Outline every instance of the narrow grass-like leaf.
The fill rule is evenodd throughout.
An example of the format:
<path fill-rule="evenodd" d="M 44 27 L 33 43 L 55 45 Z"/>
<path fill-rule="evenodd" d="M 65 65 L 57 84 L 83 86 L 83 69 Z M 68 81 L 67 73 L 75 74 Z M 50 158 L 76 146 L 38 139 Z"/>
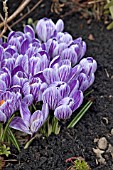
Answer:
<path fill-rule="evenodd" d="M 73 128 L 83 116 L 90 107 L 91 106 L 93 102 L 92 101 L 88 101 L 85 105 L 75 117 L 70 123 L 67 128 Z"/>
<path fill-rule="evenodd" d="M 48 137 L 52 132 L 52 126 L 49 121 L 50 116 L 47 121 L 47 127 L 46 131 L 47 131 L 45 135 Z"/>
<path fill-rule="evenodd" d="M 0 123 L 0 142 L 2 140 L 3 130 L 3 125 L 4 124 Z"/>
<path fill-rule="evenodd" d="M 2 137 L 2 141 L 4 141 L 6 135 L 9 125 L 15 116 L 15 114 L 12 115 L 12 116 L 8 121 L 5 127 Z"/>
<path fill-rule="evenodd" d="M 54 116 L 53 118 L 52 125 L 52 132 L 57 135 L 58 133 L 59 135 L 60 129 L 60 125 L 59 127 L 58 118 L 57 120 Z"/>
<path fill-rule="evenodd" d="M 93 89 L 91 90 L 84 95 L 84 97 L 86 97 L 94 91 Z"/>
<path fill-rule="evenodd" d="M 13 133 L 10 128 L 8 128 L 8 132 L 10 139 L 12 143 L 18 150 L 19 152 L 20 150 L 20 148 L 18 143 Z"/>

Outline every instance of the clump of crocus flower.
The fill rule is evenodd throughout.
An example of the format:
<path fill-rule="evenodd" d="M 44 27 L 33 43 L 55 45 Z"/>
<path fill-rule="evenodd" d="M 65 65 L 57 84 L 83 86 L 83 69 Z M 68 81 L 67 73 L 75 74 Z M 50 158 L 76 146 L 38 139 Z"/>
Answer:
<path fill-rule="evenodd" d="M 85 54 L 86 50 L 86 43 L 80 38 L 73 40 L 72 36 L 68 32 L 63 32 L 64 26 L 63 20 L 59 19 L 55 25 L 51 19 L 44 18 L 44 19 L 39 20 L 36 26 L 36 31 L 37 35 L 35 35 L 35 32 L 31 26 L 27 25 L 24 28 L 24 32 L 17 32 L 13 31 L 8 34 L 7 42 L 3 42 L 1 38 L 0 43 L 0 122 L 6 123 L 12 115 L 16 112 L 18 112 L 10 124 L 10 127 L 21 131 L 31 135 L 32 136 L 37 132 L 46 121 L 50 114 L 50 110 L 54 111 L 54 115 L 56 119 L 60 120 L 64 119 L 68 119 L 77 108 L 79 108 L 83 101 L 83 92 L 93 83 L 95 78 L 94 74 L 97 68 L 97 64 L 95 60 L 91 57 L 83 58 Z M 42 103 L 42 110 L 37 109 L 37 103 Z"/>

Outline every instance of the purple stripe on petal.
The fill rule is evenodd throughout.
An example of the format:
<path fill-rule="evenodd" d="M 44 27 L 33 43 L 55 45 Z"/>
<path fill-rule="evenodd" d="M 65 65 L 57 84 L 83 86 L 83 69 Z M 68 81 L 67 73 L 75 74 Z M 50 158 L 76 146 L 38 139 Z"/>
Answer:
<path fill-rule="evenodd" d="M 22 100 L 22 102 L 23 102 L 28 106 L 30 106 L 33 102 L 33 95 L 31 94 L 29 94 L 25 96 Z"/>
<path fill-rule="evenodd" d="M 22 89 L 24 96 L 28 95 L 29 93 L 30 95 L 30 87 L 29 82 L 25 82 Z"/>
<path fill-rule="evenodd" d="M 41 71 L 39 72 L 32 77 L 37 78 L 38 78 L 43 82 L 45 82 L 46 81 L 43 75 L 43 71 Z"/>
<path fill-rule="evenodd" d="M 79 108 L 83 101 L 83 92 L 80 90 L 79 90 L 75 92 L 72 97 L 73 98 L 75 102 L 74 101 L 74 106 L 72 110 L 73 112 L 78 108 Z"/>
<path fill-rule="evenodd" d="M 57 45 L 53 52 L 53 57 L 60 55 L 61 55 L 61 52 L 68 47 L 66 43 L 61 43 Z"/>
<path fill-rule="evenodd" d="M 22 118 L 18 117 L 15 117 L 10 124 L 10 127 L 17 130 L 24 132 L 28 134 L 32 134 L 29 129 L 29 127 L 27 127 Z"/>
<path fill-rule="evenodd" d="M 22 119 L 26 126 L 27 127 L 29 127 L 30 123 L 30 120 L 31 114 L 27 105 L 23 102 L 21 102 L 20 108 L 20 112 Z"/>
<path fill-rule="evenodd" d="M 89 84 L 87 75 L 83 73 L 80 73 L 78 78 L 79 82 L 79 89 L 82 91 L 84 91 L 88 88 Z"/>
<path fill-rule="evenodd" d="M 75 102 L 73 98 L 69 97 L 66 97 L 62 99 L 58 104 L 58 106 L 63 105 L 67 105 L 72 109 L 74 106 L 74 102 Z"/>
<path fill-rule="evenodd" d="M 61 99 L 62 98 L 60 92 L 57 88 L 53 86 L 54 87 L 50 87 L 46 89 L 43 93 L 42 100 L 43 98 L 43 102 L 48 104 L 50 109 L 54 110 Z"/>
<path fill-rule="evenodd" d="M 45 42 L 48 40 L 47 35 L 48 34 L 46 22 L 44 19 L 40 19 L 42 20 L 39 20 L 36 26 L 36 31 L 39 38 L 41 40 Z M 50 36 L 51 36 L 51 35 L 50 34 Z M 49 38 L 50 38 L 50 37 L 49 36 Z"/>
<path fill-rule="evenodd" d="M 24 27 L 24 33 L 26 33 L 27 34 L 28 32 L 33 40 L 35 38 L 35 34 L 33 28 L 31 26 L 27 25 Z"/>
<path fill-rule="evenodd" d="M 43 117 L 43 121 L 46 121 L 47 118 L 49 113 L 49 108 L 47 103 L 43 103 L 42 109 Z"/>
<path fill-rule="evenodd" d="M 29 41 L 30 40 L 26 39 L 22 42 L 21 47 L 21 54 L 23 54 L 23 56 L 26 52 L 29 46 Z"/>
<path fill-rule="evenodd" d="M 61 98 L 68 96 L 70 92 L 70 88 L 67 83 L 61 81 L 57 81 L 53 83 L 49 86 L 51 87 L 52 86 L 53 87 L 54 85 L 57 89 L 58 91 L 59 89 L 60 95 L 63 97 Z"/>
<path fill-rule="evenodd" d="M 0 89 L 1 91 L 5 91 L 6 89 L 6 85 L 4 81 L 2 80 L 0 80 Z"/>
<path fill-rule="evenodd" d="M 62 105 L 58 107 L 57 107 L 54 112 L 55 117 L 59 120 L 62 119 L 67 119 L 72 115 L 72 111 L 68 105 Z"/>
<path fill-rule="evenodd" d="M 63 20 L 59 19 L 56 24 L 56 28 L 57 32 L 62 32 L 64 28 L 64 24 Z"/>
<path fill-rule="evenodd" d="M 66 65 L 64 65 L 60 67 L 58 73 L 60 80 L 61 81 L 62 81 L 66 82 L 69 78 L 71 70 L 71 67 Z"/>
<path fill-rule="evenodd" d="M 5 123 L 7 118 L 5 114 L 0 110 L 0 122 L 1 122 Z"/>
<path fill-rule="evenodd" d="M 30 128 L 33 134 L 34 133 L 38 131 L 38 130 L 43 124 L 45 122 L 43 118 L 43 114 L 42 111 L 38 110 L 36 111 L 32 114 L 30 122 L 31 126 Z"/>
<path fill-rule="evenodd" d="M 46 68 L 45 70 L 44 68 L 43 75 L 47 83 L 50 84 L 58 80 L 59 80 L 59 78 L 57 72 L 55 71 L 58 71 L 51 68 Z"/>
<path fill-rule="evenodd" d="M 55 67 L 56 63 L 58 67 L 59 66 L 60 58 L 60 56 L 55 56 L 57 57 L 54 57 L 50 63 L 49 67 L 51 68 Z"/>
<path fill-rule="evenodd" d="M 78 78 L 78 76 L 80 73 L 82 69 L 80 65 L 79 64 L 77 65 L 76 66 L 72 68 L 70 75 L 70 82 L 73 78 L 75 78 L 73 79 Z"/>
<path fill-rule="evenodd" d="M 23 68 L 20 66 L 15 67 L 12 71 L 12 77 L 19 71 L 24 72 Z"/>

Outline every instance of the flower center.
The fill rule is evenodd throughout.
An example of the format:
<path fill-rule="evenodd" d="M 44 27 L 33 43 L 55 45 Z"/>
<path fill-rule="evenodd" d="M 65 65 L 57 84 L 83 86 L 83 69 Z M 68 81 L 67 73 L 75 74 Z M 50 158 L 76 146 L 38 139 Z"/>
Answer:
<path fill-rule="evenodd" d="M 0 106 L 6 102 L 3 100 L 0 101 Z"/>

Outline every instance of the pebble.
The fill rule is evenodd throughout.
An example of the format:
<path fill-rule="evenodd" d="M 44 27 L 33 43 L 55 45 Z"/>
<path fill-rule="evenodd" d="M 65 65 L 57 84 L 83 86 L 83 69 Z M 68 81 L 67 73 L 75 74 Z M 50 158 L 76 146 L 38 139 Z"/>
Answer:
<path fill-rule="evenodd" d="M 98 148 L 104 150 L 107 148 L 107 141 L 105 137 L 103 137 L 99 139 L 98 144 Z"/>
<path fill-rule="evenodd" d="M 111 135 L 113 135 L 113 127 L 111 130 Z"/>

